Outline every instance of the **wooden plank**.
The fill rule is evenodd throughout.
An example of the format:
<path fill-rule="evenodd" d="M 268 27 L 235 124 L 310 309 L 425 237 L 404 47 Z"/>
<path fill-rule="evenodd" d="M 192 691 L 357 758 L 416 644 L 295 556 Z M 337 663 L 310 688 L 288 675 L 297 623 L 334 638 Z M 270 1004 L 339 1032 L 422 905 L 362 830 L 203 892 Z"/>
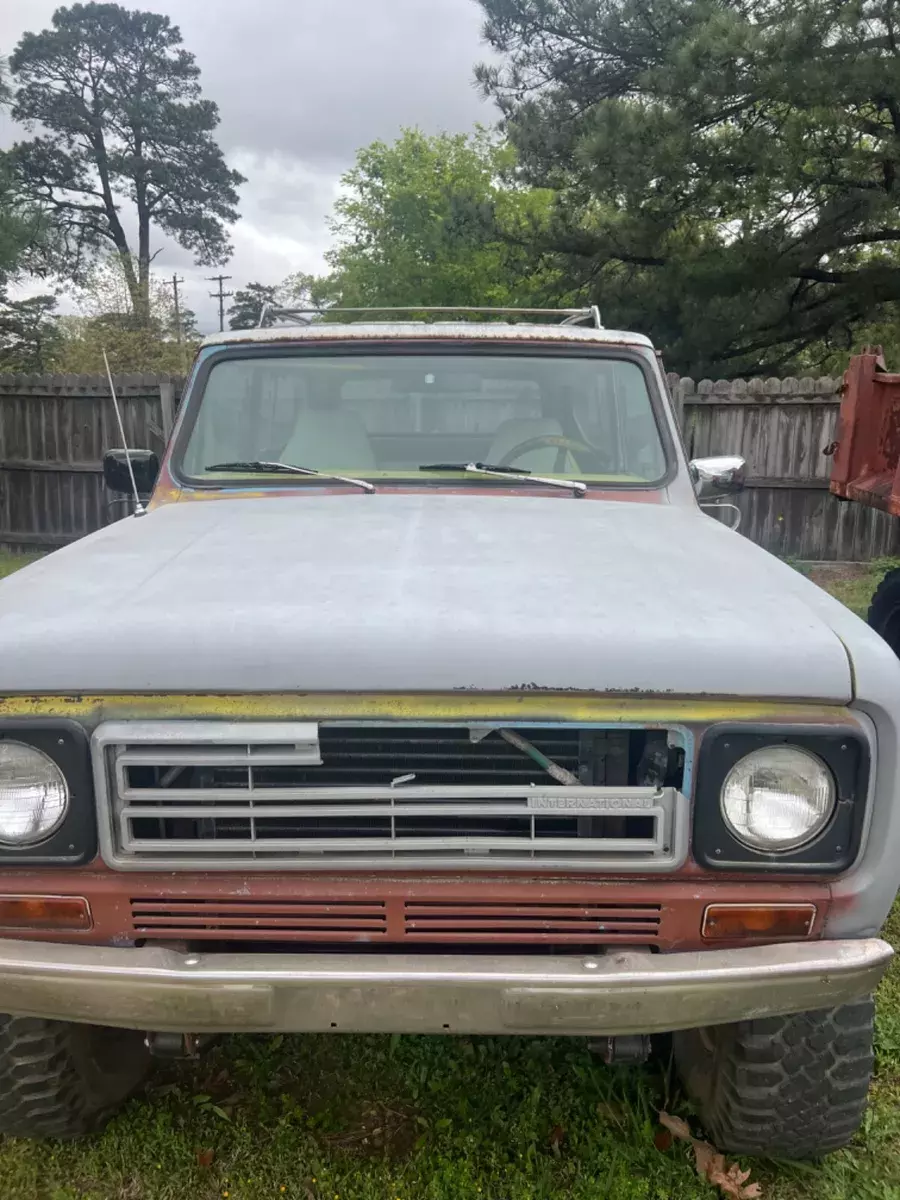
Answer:
<path fill-rule="evenodd" d="M 0 546 L 27 547 L 42 548 L 46 547 L 55 548 L 70 544 L 79 539 L 79 535 L 52 533 L 37 531 L 20 532 L 0 531 Z"/>
<path fill-rule="evenodd" d="M 163 442 L 168 443 L 174 423 L 175 409 L 175 385 L 173 379 L 165 378 L 160 381 L 159 387 L 162 430 Z"/>
<path fill-rule="evenodd" d="M 832 396 L 825 394 L 781 394 L 749 393 L 742 395 L 729 395 L 713 393 L 695 393 L 683 395 L 683 406 L 686 411 L 693 408 L 723 407 L 749 407 L 772 408 L 817 405 L 823 404 L 836 407 L 840 406 L 841 396 L 836 393 Z"/>
<path fill-rule="evenodd" d="M 104 469 L 101 462 L 66 462 L 23 459 L 0 460 L 0 469 L 11 471 L 62 473 L 74 473 L 97 474 L 102 475 Z"/>
<path fill-rule="evenodd" d="M 788 489 L 800 489 L 814 491 L 829 491 L 829 483 L 827 479 L 800 476 L 796 477 L 754 477 L 746 477 L 745 484 L 746 488 L 763 488 L 775 490 Z"/>

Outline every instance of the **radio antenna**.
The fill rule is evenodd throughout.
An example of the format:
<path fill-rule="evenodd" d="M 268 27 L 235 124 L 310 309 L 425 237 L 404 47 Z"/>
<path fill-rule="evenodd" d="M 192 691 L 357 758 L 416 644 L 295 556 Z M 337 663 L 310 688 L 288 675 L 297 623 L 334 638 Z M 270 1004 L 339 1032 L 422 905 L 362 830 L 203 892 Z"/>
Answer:
<path fill-rule="evenodd" d="M 124 450 L 135 503 L 134 517 L 145 515 L 146 510 L 141 501 L 136 482 L 129 450 L 127 444 L 122 416 L 116 393 L 105 347 L 102 352 L 111 394 L 112 401 Z"/>

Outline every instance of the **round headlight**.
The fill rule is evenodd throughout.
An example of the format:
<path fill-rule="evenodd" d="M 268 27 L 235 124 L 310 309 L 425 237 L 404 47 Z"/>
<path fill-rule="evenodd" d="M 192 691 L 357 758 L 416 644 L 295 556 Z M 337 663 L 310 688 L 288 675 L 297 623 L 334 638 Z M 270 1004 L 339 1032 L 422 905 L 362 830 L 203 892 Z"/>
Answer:
<path fill-rule="evenodd" d="M 767 851 L 780 851 L 796 849 L 813 839 L 828 823 L 835 806 L 835 784 L 830 771 L 816 756 L 795 746 L 773 746 L 754 751 L 737 762 L 728 773 L 721 790 L 721 810 L 727 827 L 739 841 L 752 848 Z"/>
<path fill-rule="evenodd" d="M 54 761 L 35 747 L 12 741 L 0 741 L 0 844 L 22 846 L 43 841 L 62 823 L 68 806 L 68 788 L 64 775 Z"/>

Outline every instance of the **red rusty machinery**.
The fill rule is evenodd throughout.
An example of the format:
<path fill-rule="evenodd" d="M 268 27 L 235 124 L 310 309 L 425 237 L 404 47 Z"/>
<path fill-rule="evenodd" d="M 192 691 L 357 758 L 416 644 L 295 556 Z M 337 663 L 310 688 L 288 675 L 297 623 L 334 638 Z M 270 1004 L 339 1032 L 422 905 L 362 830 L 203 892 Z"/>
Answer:
<path fill-rule="evenodd" d="M 900 516 L 900 374 L 888 373 L 880 347 L 870 347 L 852 359 L 844 378 L 841 407 L 829 489 L 836 495 Z"/>
<path fill-rule="evenodd" d="M 844 378 L 840 416 L 836 437 L 830 484 L 830 492 L 845 500 L 855 501 L 900 518 L 900 375 L 888 371 L 880 347 L 868 347 L 859 355 L 853 357 Z M 900 657 L 900 570 L 894 569 L 885 575 L 874 593 L 868 613 L 868 622 Z"/>

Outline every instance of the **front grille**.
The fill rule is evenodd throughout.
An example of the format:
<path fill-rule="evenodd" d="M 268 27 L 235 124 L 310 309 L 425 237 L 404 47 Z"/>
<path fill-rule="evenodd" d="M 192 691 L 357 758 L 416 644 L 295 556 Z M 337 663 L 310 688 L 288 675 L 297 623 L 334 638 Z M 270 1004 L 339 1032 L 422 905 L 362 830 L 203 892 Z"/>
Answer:
<path fill-rule="evenodd" d="M 132 934 L 137 940 L 168 939 L 269 942 L 336 943 L 398 942 L 405 944 L 505 944 L 509 945 L 566 944 L 653 944 L 659 937 L 661 905 L 645 904 L 540 901 L 526 902 L 484 900 L 405 900 L 396 895 L 385 895 L 382 899 L 337 901 L 325 898 L 300 900 L 236 898 L 166 898 L 140 897 L 131 899 Z"/>
<path fill-rule="evenodd" d="M 673 778 L 658 776 L 651 784 L 639 782 L 646 731 L 592 731 L 569 727 L 519 728 L 531 751 L 509 744 L 498 731 L 472 730 L 464 726 L 267 724 L 199 722 L 136 722 L 101 725 L 94 737 L 97 783 L 105 819 L 101 824 L 102 847 L 107 860 L 117 866 L 254 868 L 415 865 L 501 867 L 523 864 L 624 870 L 671 867 L 683 856 L 686 822 L 677 818 L 684 801 Z M 535 758 L 553 761 L 574 782 L 558 783 Z M 653 733 L 657 765 L 660 745 L 665 749 L 665 734 Z"/>

